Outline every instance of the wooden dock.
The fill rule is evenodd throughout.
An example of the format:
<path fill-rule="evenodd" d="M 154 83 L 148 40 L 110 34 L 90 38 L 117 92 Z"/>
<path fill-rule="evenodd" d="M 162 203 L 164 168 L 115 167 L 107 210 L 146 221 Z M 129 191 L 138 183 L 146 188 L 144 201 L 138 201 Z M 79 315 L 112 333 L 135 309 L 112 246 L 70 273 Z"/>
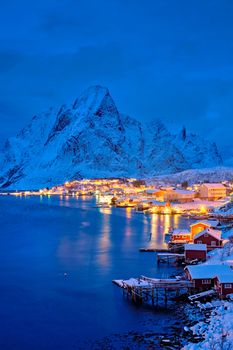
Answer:
<path fill-rule="evenodd" d="M 112 282 L 119 287 L 123 289 L 123 294 L 136 303 L 145 303 L 149 304 L 153 306 L 158 306 L 162 302 L 164 306 L 167 306 L 168 299 L 180 296 L 180 294 L 190 293 L 190 290 L 194 287 L 193 283 L 187 280 L 167 279 L 149 278 L 145 276 L 141 276 L 138 278 L 131 278 L 127 280 L 113 280 Z"/>
<path fill-rule="evenodd" d="M 139 251 L 142 252 L 169 252 L 169 250 L 165 248 L 157 249 L 159 248 L 151 248 L 147 247 L 149 248 L 140 248 Z"/>
<path fill-rule="evenodd" d="M 183 263 L 185 258 L 184 254 L 172 253 L 158 253 L 157 256 L 157 264 L 159 265 L 161 263 L 168 263 L 166 264 L 174 263 L 179 264 Z"/>

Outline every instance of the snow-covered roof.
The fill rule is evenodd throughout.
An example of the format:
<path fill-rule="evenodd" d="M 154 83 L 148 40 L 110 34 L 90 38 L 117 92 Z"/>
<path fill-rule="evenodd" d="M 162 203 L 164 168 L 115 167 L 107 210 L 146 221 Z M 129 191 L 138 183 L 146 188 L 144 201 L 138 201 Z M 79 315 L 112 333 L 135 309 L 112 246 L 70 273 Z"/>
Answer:
<path fill-rule="evenodd" d="M 219 221 L 217 220 L 201 220 L 203 221 L 199 221 L 190 225 L 190 227 L 194 226 L 198 224 L 202 224 L 207 226 L 210 227 L 217 227 L 219 223 Z"/>
<path fill-rule="evenodd" d="M 217 277 L 220 283 L 233 283 L 233 269 L 231 273 L 229 272 L 230 273 L 225 273 L 221 274 L 221 272 Z"/>
<path fill-rule="evenodd" d="M 230 274 L 233 273 L 233 272 L 229 266 L 225 265 L 207 265 L 201 264 L 203 265 L 194 265 L 186 266 L 185 269 L 187 269 L 193 280 L 194 279 L 211 279 L 218 276 L 226 274 Z"/>
<path fill-rule="evenodd" d="M 178 234 L 182 235 L 186 234 L 190 234 L 190 231 L 187 229 L 174 229 L 173 232 L 173 234 L 177 235 Z"/>
<path fill-rule="evenodd" d="M 207 233 L 208 234 L 213 237 L 219 240 L 221 240 L 221 237 L 222 231 L 216 230 L 210 229 L 212 228 L 208 228 L 204 230 L 203 230 L 195 235 L 194 238 L 195 239 L 196 239 Z"/>
<path fill-rule="evenodd" d="M 209 189 L 213 189 L 211 188 L 216 189 L 222 188 L 220 189 L 226 189 L 226 187 L 221 183 L 203 183 L 202 186 L 205 186 Z"/>
<path fill-rule="evenodd" d="M 175 192 L 179 194 L 188 195 L 193 195 L 196 193 L 194 191 L 179 189 L 175 189 Z"/>
<path fill-rule="evenodd" d="M 191 250 L 193 251 L 197 250 L 200 251 L 206 251 L 207 249 L 207 245 L 205 244 L 194 244 L 190 243 L 192 244 L 185 244 L 184 247 L 185 251 Z"/>

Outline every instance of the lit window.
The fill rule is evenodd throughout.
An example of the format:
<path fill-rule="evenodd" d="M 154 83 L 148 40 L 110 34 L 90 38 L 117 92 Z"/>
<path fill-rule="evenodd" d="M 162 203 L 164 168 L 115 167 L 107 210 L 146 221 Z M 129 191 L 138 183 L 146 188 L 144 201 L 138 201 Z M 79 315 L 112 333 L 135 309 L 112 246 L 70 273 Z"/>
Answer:
<path fill-rule="evenodd" d="M 211 284 L 211 279 L 203 279 L 202 282 L 202 284 Z"/>
<path fill-rule="evenodd" d="M 232 284 L 230 283 L 226 283 L 225 285 L 224 283 L 224 288 L 229 289 L 231 289 L 232 288 Z"/>

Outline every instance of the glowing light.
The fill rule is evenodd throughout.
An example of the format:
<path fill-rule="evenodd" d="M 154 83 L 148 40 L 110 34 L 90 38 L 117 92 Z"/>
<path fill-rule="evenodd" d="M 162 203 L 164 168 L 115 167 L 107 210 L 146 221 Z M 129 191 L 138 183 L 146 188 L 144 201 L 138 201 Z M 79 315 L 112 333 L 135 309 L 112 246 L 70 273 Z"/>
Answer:
<path fill-rule="evenodd" d="M 165 207 L 164 210 L 164 214 L 171 214 L 171 208 L 169 207 Z"/>
<path fill-rule="evenodd" d="M 202 205 L 200 208 L 200 212 L 204 214 L 208 212 L 207 211 L 206 207 Z"/>

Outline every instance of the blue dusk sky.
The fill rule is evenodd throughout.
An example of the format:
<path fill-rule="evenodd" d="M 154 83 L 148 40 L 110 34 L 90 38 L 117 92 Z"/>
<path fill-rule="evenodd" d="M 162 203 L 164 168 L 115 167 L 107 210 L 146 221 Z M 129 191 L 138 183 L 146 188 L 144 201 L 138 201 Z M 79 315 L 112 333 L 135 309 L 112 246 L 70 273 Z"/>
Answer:
<path fill-rule="evenodd" d="M 1 143 L 8 137 L 16 134 L 30 119 L 33 115 L 50 107 L 72 102 L 88 85 L 100 84 L 108 87 L 120 111 L 138 119 L 149 121 L 158 118 L 165 121 L 172 129 L 179 129 L 184 125 L 191 130 L 216 141 L 227 157 L 231 151 L 233 119 L 233 1 L 229 0 L 182 0 L 42 0 L 38 1 L 16 0 L 1 1 L 0 22 L 0 115 L 1 122 L 0 135 Z"/>

